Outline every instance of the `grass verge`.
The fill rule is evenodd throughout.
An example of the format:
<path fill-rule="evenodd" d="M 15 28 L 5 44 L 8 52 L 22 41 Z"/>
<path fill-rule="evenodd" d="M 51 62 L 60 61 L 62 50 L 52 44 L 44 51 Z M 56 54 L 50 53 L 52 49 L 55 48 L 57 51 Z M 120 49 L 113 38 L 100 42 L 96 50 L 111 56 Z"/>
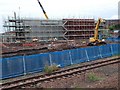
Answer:
<path fill-rule="evenodd" d="M 87 77 L 89 81 L 92 81 L 93 82 L 101 80 L 101 78 L 97 76 L 93 73 L 89 73 Z"/>

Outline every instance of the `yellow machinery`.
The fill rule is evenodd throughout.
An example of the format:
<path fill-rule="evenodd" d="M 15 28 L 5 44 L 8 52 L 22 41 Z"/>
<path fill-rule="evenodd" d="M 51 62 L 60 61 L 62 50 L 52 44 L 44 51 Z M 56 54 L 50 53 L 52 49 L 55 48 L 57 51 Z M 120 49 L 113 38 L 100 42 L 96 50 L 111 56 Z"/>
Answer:
<path fill-rule="evenodd" d="M 48 17 L 42 5 L 39 0 L 37 0 L 44 14 L 46 18 L 47 20 L 48 18 Z"/>
<path fill-rule="evenodd" d="M 100 24 L 100 23 L 105 22 L 105 20 L 101 18 L 99 18 L 96 25 L 94 35 L 94 37 L 90 38 L 88 45 L 88 46 L 101 45 L 106 44 L 106 42 L 101 40 L 99 40 L 98 35 L 98 31 Z"/>

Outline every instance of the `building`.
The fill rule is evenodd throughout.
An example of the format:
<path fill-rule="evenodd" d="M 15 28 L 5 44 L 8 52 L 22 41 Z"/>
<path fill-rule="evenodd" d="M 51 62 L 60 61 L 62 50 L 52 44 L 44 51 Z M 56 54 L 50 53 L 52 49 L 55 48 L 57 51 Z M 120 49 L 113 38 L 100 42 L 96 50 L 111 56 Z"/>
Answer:
<path fill-rule="evenodd" d="M 87 39 L 91 37 L 93 37 L 94 33 L 95 24 L 95 20 L 93 19 L 70 19 L 54 20 L 45 20 L 29 19 L 24 19 L 16 18 L 17 17 L 6 20 L 4 25 L 3 25 L 6 31 L 4 34 L 6 42 L 19 42 L 23 41 L 30 42 L 34 40 L 43 41 L 50 41 L 55 39 L 56 38 L 58 40 L 70 40 L 83 39 Z"/>

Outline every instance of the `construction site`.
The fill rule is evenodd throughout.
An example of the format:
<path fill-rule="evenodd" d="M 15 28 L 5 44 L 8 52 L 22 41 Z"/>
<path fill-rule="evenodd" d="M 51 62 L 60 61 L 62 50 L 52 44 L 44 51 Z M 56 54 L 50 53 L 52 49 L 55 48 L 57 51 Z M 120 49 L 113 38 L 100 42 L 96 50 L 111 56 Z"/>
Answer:
<path fill-rule="evenodd" d="M 10 19 L 10 18 L 6 21 L 5 22 L 4 27 L 6 31 L 4 34 L 3 39 L 3 41 L 4 45 L 9 46 L 13 45 L 12 46 L 12 47 L 17 49 L 14 50 L 21 49 L 30 48 L 34 47 L 32 48 L 40 47 L 40 46 L 44 48 L 46 47 L 46 48 L 50 46 L 50 48 L 55 49 L 59 48 L 61 51 L 63 47 L 63 49 L 68 47 L 69 48 L 73 47 L 80 46 L 83 44 L 86 44 L 86 40 L 90 39 L 89 38 L 94 36 L 95 20 L 93 19 L 71 19 L 53 20 L 41 20 L 25 19 L 17 18 L 15 12 L 14 14 L 14 18 Z M 3 49 L 4 52 L 9 52 L 5 50 L 4 51 L 5 46 Z M 11 50 L 9 49 L 8 49 L 6 50 Z M 9 45 L 10 44 L 12 45 Z M 17 47 L 16 46 L 17 44 Z"/>
<path fill-rule="evenodd" d="M 95 28 L 97 21 L 93 19 L 71 19 L 53 20 L 46 20 L 28 19 L 23 19 L 20 17 L 16 17 L 16 13 L 14 13 L 14 17 L 12 18 L 7 18 L 9 19 L 5 21 L 4 25 L 5 33 L 2 34 L 2 54 L 3 56 L 9 54 L 11 53 L 9 52 L 14 52 L 25 49 L 40 49 L 40 53 L 41 52 L 46 49 L 46 52 L 49 51 L 63 50 L 66 49 L 82 47 L 86 47 L 89 42 L 89 38 L 94 37 L 95 29 Z M 101 23 L 99 27 L 99 33 L 104 34 L 108 37 L 110 33 L 107 27 L 108 27 L 108 24 L 104 23 L 105 24 Z M 120 22 L 120 20 L 115 20 L 112 24 L 117 23 L 115 24 L 119 24 Z M 108 33 L 107 34 L 105 33 L 104 32 L 104 31 Z M 98 37 L 100 36 L 99 34 Z M 30 53 L 29 51 L 28 53 Z"/>
<path fill-rule="evenodd" d="M 72 65 L 87 63 L 90 63 L 92 64 L 90 66 L 98 65 L 96 64 L 101 63 L 101 65 L 102 66 L 97 66 L 93 67 L 93 69 L 111 64 L 108 61 L 115 61 L 111 63 L 112 64 L 119 63 L 119 59 L 120 51 L 119 53 L 120 39 L 120 32 L 119 27 L 120 23 L 120 19 L 108 19 L 99 18 L 96 20 L 93 18 L 73 18 L 53 19 L 49 19 L 42 5 L 39 0 L 37 0 L 43 12 L 46 19 L 44 19 L 40 20 L 35 18 L 24 18 L 20 16 L 18 16 L 14 11 L 13 17 L 9 17 L 5 20 L 3 25 L 4 29 L 4 34 L 3 32 L 0 36 L 0 42 L 1 51 L 0 62 L 2 62 L 2 74 L 0 71 L 0 79 L 1 79 L 5 80 L 22 76 L 26 76 L 28 74 L 33 74 L 37 72 L 42 72 L 45 70 L 46 66 L 56 66 L 59 71 L 58 67 L 59 68 L 63 68 Z M 8 86 L 6 82 L 7 87 L 3 85 L 3 89 L 10 89 L 18 86 L 20 85 L 14 84 L 9 84 Z M 73 70 L 73 72 L 66 73 L 65 75 L 57 76 L 58 77 L 70 75 L 77 74 L 75 73 L 80 71 L 79 70 Z M 24 80 L 23 79 L 21 86 L 22 88 L 25 82 L 25 87 L 30 84 L 34 85 L 33 82 L 28 82 Z M 49 73 L 45 73 L 46 77 L 53 74 L 53 76 L 57 73 L 62 73 L 62 69 L 61 71 Z M 117 25 L 118 30 L 110 29 L 112 28 L 109 27 Z M 85 69 L 85 71 L 90 70 L 92 67 Z M 37 82 L 38 78 L 33 80 L 33 81 Z M 100 63 L 96 60 L 100 59 L 101 61 Z M 107 64 L 102 64 L 102 62 L 107 62 Z M 111 59 L 110 57 L 112 57 L 115 56 L 117 57 Z M 110 60 L 104 59 L 106 58 L 110 58 Z M 88 67 L 87 65 L 82 65 L 84 66 L 80 66 L 81 67 L 85 66 Z M 92 63 L 91 62 L 95 61 L 97 63 Z M 76 68 L 80 67 L 79 66 L 79 65 L 75 67 Z M 42 79 L 40 75 L 39 79 Z M 83 76 L 84 79 L 87 76 Z M 44 77 L 42 77 L 43 79 L 42 80 L 44 81 Z M 80 72 L 84 71 L 84 69 Z M 46 80 L 50 78 L 45 79 Z M 65 70 L 68 71 L 70 70 Z M 50 79 L 51 81 L 51 76 Z"/>
<path fill-rule="evenodd" d="M 2 45 L 1 43 L 2 49 L 2 56 L 13 53 L 21 50 L 32 49 L 40 49 L 40 52 L 38 53 L 42 52 L 42 50 L 46 49 L 46 52 L 51 51 L 55 51 L 67 49 L 82 47 L 84 47 L 95 44 L 98 42 L 100 43 L 102 39 L 106 39 L 110 36 L 111 32 L 110 33 L 109 27 L 113 25 L 117 25 L 120 24 L 120 20 L 104 20 L 106 21 L 103 23 L 102 18 L 98 18 L 98 20 L 93 19 L 95 18 L 84 19 L 80 18 L 64 18 L 60 20 L 53 20 L 48 18 L 48 16 L 39 0 L 37 0 L 39 5 L 43 12 L 46 19 L 42 20 L 26 18 L 23 18 L 15 14 L 17 13 L 15 11 L 13 17 L 7 17 L 9 18 L 4 21 L 4 26 L 3 24 L 4 30 L 5 32 L 1 34 L 1 39 Z M 92 38 L 92 41 L 90 41 L 90 38 Z M 105 43 L 107 42 L 102 42 Z"/>

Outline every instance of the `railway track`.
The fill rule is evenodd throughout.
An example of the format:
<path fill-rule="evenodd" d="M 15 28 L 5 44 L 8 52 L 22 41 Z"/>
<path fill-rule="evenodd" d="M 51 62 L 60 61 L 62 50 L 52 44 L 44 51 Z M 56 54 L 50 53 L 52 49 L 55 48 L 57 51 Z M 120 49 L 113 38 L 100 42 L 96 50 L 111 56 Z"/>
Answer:
<path fill-rule="evenodd" d="M 112 59 L 111 59 L 97 62 L 93 63 L 80 66 L 74 67 L 67 69 L 59 71 L 54 72 L 50 74 L 46 74 L 38 76 L 31 77 L 29 78 L 25 78 L 23 79 L 10 82 L 0 84 L 2 85 L 1 89 L 8 89 L 19 88 L 27 86 L 38 83 L 39 82 L 46 81 L 50 81 L 48 80 L 59 78 L 65 76 L 67 76 L 80 73 L 82 72 L 86 72 L 85 71 L 97 68 L 108 65 L 118 63 L 120 63 L 120 57 Z"/>

